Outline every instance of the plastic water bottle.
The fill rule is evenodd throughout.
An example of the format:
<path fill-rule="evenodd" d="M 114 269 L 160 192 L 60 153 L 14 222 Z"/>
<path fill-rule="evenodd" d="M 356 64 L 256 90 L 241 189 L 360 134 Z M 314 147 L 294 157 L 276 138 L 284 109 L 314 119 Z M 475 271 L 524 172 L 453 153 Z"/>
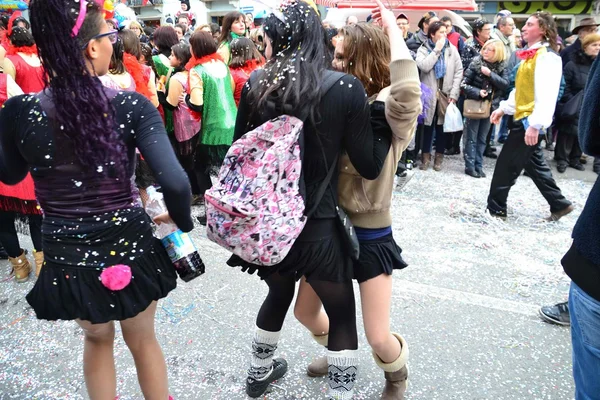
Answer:
<path fill-rule="evenodd" d="M 188 234 L 182 232 L 174 223 L 162 223 L 157 226 L 156 234 L 161 241 L 167 252 L 179 276 L 183 281 L 188 282 L 201 275 L 205 272 L 205 266 L 192 241 Z M 148 200 L 146 204 L 146 211 L 151 218 L 167 212 L 162 195 L 154 187 L 150 186 L 146 190 L 148 196 Z"/>

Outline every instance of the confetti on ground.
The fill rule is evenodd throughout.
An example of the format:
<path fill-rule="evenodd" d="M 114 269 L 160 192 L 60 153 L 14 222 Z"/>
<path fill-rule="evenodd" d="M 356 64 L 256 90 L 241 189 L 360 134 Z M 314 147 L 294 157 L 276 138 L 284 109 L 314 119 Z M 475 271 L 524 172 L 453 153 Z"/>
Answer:
<path fill-rule="evenodd" d="M 571 243 L 570 234 L 595 178 L 591 173 L 578 175 L 587 180 L 560 177 L 559 186 L 576 207 L 576 211 L 557 223 L 543 223 L 550 210 L 530 179 L 521 176 L 509 197 L 509 219 L 505 222 L 486 215 L 485 208 L 493 164 L 484 165 L 488 178 L 475 180 L 463 174 L 464 166 L 460 157 L 446 157 L 443 172 L 419 171 L 393 199 L 393 232 L 410 267 L 395 273 L 392 300 L 392 329 L 406 337 L 410 348 L 410 371 L 408 400 L 475 400 L 486 399 L 519 400 L 540 399 L 563 400 L 573 396 L 569 329 L 545 324 L 534 314 L 521 311 L 565 300 L 569 282 L 559 263 Z M 187 284 L 179 280 L 177 289 L 159 303 L 156 321 L 157 336 L 165 353 L 172 395 L 177 400 L 245 400 L 244 383 L 256 315 L 266 292 L 266 285 L 257 278 L 225 265 L 228 253 L 206 239 L 205 230 L 198 227 L 191 235 L 206 265 L 206 274 Z M 8 262 L 0 262 L 0 399 L 73 400 L 88 399 L 82 373 L 83 335 L 74 322 L 39 322 L 24 298 L 36 279 L 21 285 L 5 279 L 10 271 Z M 316 400 L 325 398 L 326 380 L 306 378 L 305 365 L 324 353 L 289 311 L 276 355 L 286 357 L 291 369 L 264 398 L 274 400 Z M 362 312 L 357 298 L 360 364 L 355 400 L 377 399 L 383 386 L 383 374 L 373 362 L 362 326 Z M 115 352 L 120 400 L 142 399 L 133 362 L 117 325 Z M 22 247 L 31 248 L 30 238 L 22 236 Z"/>

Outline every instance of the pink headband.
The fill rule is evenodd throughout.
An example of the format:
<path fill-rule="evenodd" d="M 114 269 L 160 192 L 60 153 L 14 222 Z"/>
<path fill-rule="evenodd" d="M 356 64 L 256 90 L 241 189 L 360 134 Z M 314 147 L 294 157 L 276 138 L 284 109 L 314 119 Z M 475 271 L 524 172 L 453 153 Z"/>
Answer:
<path fill-rule="evenodd" d="M 85 19 L 88 4 L 86 0 L 79 0 L 80 2 L 80 8 L 78 17 L 74 26 L 72 30 L 72 35 L 73 37 L 77 36 L 82 25 Z"/>

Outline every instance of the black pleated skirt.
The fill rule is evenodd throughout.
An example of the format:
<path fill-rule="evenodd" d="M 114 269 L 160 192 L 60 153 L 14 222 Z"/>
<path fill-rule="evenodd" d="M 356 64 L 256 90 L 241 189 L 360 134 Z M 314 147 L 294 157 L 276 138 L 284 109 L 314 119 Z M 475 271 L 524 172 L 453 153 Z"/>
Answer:
<path fill-rule="evenodd" d="M 354 271 L 354 279 L 361 283 L 378 276 L 382 274 L 391 275 L 395 269 L 403 269 L 409 265 L 402 259 L 402 250 L 395 241 L 391 232 L 390 234 L 374 240 L 360 242 L 360 251 L 359 260 L 355 262 Z"/>
<path fill-rule="evenodd" d="M 27 296 L 27 301 L 35 311 L 38 318 L 48 320 L 69 320 L 78 319 L 99 323 L 131 318 L 143 311 L 153 302 L 167 296 L 176 286 L 176 272 L 166 251 L 159 240 L 153 236 L 150 220 L 142 208 L 133 208 L 80 219 L 64 219 L 46 216 L 42 229 L 45 263 L 34 287 Z M 133 278 L 124 289 L 113 291 L 103 285 L 100 276 L 104 269 L 119 264 L 130 266 Z"/>
<path fill-rule="evenodd" d="M 243 271 L 252 274 L 256 271 L 262 280 L 268 278 L 271 274 L 278 273 L 283 276 L 294 276 L 297 281 L 305 276 L 308 282 L 312 281 L 347 282 L 353 279 L 353 262 L 343 243 L 340 230 L 336 219 L 315 219 L 308 221 L 303 231 L 284 260 L 279 264 L 268 267 L 254 265 L 247 262 L 235 255 L 228 260 L 227 265 L 234 267 L 241 267 Z"/>

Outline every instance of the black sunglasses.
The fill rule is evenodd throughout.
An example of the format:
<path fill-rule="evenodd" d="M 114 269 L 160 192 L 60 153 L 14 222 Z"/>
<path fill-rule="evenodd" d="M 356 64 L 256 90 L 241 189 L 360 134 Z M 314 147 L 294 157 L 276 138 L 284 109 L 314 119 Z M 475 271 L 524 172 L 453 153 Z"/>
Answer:
<path fill-rule="evenodd" d="M 112 31 L 105 33 L 99 34 L 92 37 L 86 44 L 82 45 L 82 50 L 86 48 L 89 43 L 93 40 L 98 40 L 104 37 L 108 37 L 109 40 L 111 44 L 115 44 L 117 42 L 118 38 L 118 31 L 116 30 L 112 30 Z"/>

